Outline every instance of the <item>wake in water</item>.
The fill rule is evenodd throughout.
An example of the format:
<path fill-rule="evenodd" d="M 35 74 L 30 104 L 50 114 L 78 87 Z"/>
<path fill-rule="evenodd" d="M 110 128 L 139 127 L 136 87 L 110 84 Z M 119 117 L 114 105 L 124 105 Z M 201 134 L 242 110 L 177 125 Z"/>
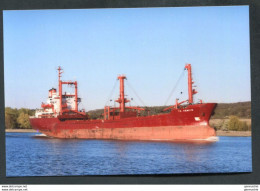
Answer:
<path fill-rule="evenodd" d="M 202 141 L 215 142 L 219 141 L 219 137 L 215 136 L 210 137 L 205 139 L 193 139 L 193 141 Z"/>
<path fill-rule="evenodd" d="M 37 138 L 53 138 L 51 137 L 46 136 L 48 135 L 43 134 L 37 134 L 32 137 Z"/>

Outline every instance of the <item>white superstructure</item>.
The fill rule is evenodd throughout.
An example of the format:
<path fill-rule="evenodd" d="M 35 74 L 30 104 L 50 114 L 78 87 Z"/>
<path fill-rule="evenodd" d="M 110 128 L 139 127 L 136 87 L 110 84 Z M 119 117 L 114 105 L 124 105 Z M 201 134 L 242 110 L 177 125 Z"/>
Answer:
<path fill-rule="evenodd" d="M 62 81 L 61 79 L 61 75 L 63 72 L 62 67 L 58 67 L 58 72 L 59 70 L 58 77 L 58 82 L 59 86 L 58 89 L 59 93 L 56 92 L 58 91 L 54 88 L 50 89 L 49 92 L 48 98 L 46 103 L 42 103 L 41 108 L 43 109 L 40 109 L 36 110 L 35 117 L 38 118 L 48 118 L 60 116 L 69 114 L 73 113 L 74 115 L 77 114 L 82 115 L 80 116 L 85 116 L 85 112 L 84 110 L 80 111 L 78 111 L 78 104 L 82 101 L 80 100 L 82 99 L 78 98 L 77 85 L 77 81 Z M 70 93 L 63 93 L 62 86 L 65 85 L 74 86 L 75 89 L 74 94 Z"/>
<path fill-rule="evenodd" d="M 57 93 L 56 89 L 54 88 L 53 88 L 49 90 L 49 95 L 47 100 L 46 103 L 42 103 L 41 107 L 43 108 L 41 109 L 36 109 L 35 116 L 36 118 L 51 117 L 57 117 L 60 113 L 60 97 Z M 62 96 L 62 100 L 63 110 L 75 110 L 76 108 L 75 95 L 70 93 L 66 93 L 66 91 Z M 78 98 L 77 101 L 80 102 L 80 98 Z"/>

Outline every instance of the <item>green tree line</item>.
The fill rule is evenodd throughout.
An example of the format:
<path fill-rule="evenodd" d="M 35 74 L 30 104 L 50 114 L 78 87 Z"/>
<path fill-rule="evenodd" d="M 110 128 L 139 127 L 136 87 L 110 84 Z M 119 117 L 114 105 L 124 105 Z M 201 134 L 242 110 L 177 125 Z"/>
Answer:
<path fill-rule="evenodd" d="M 211 118 L 213 119 L 227 119 L 231 116 L 237 116 L 237 119 L 233 117 L 230 117 L 230 124 L 228 124 L 227 120 L 222 124 L 220 129 L 229 130 L 236 129 L 240 130 L 245 129 L 251 130 L 251 126 L 242 121 L 238 122 L 239 118 L 250 119 L 251 117 L 251 102 L 240 102 L 236 103 L 219 103 L 216 108 Z M 5 127 L 9 129 L 15 129 L 19 128 L 22 129 L 31 128 L 29 121 L 29 116 L 33 116 L 36 110 L 23 108 L 19 109 L 7 107 L 5 109 Z M 156 115 L 162 113 L 166 113 L 170 111 L 163 112 L 162 110 L 169 106 L 152 106 L 148 107 L 144 107 L 147 111 L 142 111 L 140 115 L 145 116 L 148 114 L 148 110 L 150 115 Z M 87 112 L 91 119 L 102 119 L 104 110 L 102 109 L 92 110 Z M 220 126 L 217 126 L 218 129 Z"/>
<path fill-rule="evenodd" d="M 29 116 L 33 116 L 35 114 L 35 110 L 23 108 L 19 109 L 15 109 L 8 107 L 6 107 L 5 110 L 5 128 L 8 129 L 28 129 L 32 128 L 29 121 Z"/>
<path fill-rule="evenodd" d="M 251 102 L 240 102 L 236 103 L 218 103 L 211 118 L 214 119 L 220 119 L 229 118 L 229 116 L 236 116 L 240 118 L 249 119 L 251 118 Z M 144 109 L 149 110 L 150 115 L 157 115 L 157 114 L 170 112 L 170 110 L 163 112 L 163 108 L 164 109 L 170 106 L 151 106 L 149 107 L 144 107 Z M 104 111 L 103 109 L 95 109 L 97 110 L 92 110 L 88 112 L 89 116 L 93 119 L 98 119 L 103 118 L 102 115 Z M 146 111 L 141 111 L 141 115 L 144 116 L 145 116 L 149 113 Z"/>
<path fill-rule="evenodd" d="M 222 119 L 227 118 L 230 116 L 236 116 L 240 118 L 249 119 L 251 118 L 251 102 L 240 102 L 236 103 L 218 103 L 212 116 L 212 119 Z"/>
<path fill-rule="evenodd" d="M 238 117 L 236 116 L 231 116 L 229 117 L 228 126 L 228 130 L 233 131 L 246 131 L 251 130 L 251 125 L 249 125 L 244 121 L 240 121 Z"/>
<path fill-rule="evenodd" d="M 239 119 L 239 117 L 235 116 L 232 115 L 225 119 L 214 119 L 210 120 L 210 125 L 216 129 L 216 130 L 227 131 L 251 131 L 251 121 L 247 119 Z"/>

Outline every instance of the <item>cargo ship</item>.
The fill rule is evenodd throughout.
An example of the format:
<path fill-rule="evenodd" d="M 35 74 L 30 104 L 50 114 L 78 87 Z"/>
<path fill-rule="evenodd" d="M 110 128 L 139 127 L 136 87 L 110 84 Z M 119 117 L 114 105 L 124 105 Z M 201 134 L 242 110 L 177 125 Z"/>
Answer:
<path fill-rule="evenodd" d="M 149 112 L 138 106 L 126 106 L 126 103 L 131 102 L 125 97 L 124 86 L 125 75 L 119 75 L 117 79 L 120 81 L 119 98 L 115 101 L 120 105 L 117 107 L 105 106 L 102 118 L 98 119 L 91 119 L 84 110 L 78 110 L 78 104 L 82 101 L 78 96 L 78 86 L 77 81 L 62 81 L 61 78 L 63 71 L 61 67 L 58 68 L 58 91 L 54 88 L 50 89 L 47 101 L 47 103 L 42 103 L 41 109 L 36 110 L 35 116 L 29 118 L 32 127 L 47 136 L 56 138 L 91 139 L 104 139 L 127 140 L 171 141 L 192 140 L 202 140 L 217 141 L 215 129 L 209 126 L 209 120 L 216 106 L 216 103 L 204 103 L 201 99 L 198 104 L 193 102 L 193 97 L 197 92 L 193 86 L 192 71 L 191 64 L 186 64 L 184 70 L 188 71 L 188 99 L 180 102 L 176 99 L 175 104 L 164 109 L 161 114 L 153 115 L 149 115 Z M 63 85 L 72 85 L 75 91 L 72 93 L 63 93 Z M 146 112 L 146 116 L 140 114 Z"/>

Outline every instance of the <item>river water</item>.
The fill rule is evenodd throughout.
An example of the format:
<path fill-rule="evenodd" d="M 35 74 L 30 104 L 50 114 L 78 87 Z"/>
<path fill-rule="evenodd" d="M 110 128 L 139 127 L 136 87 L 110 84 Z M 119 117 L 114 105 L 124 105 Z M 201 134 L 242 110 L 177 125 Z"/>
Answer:
<path fill-rule="evenodd" d="M 209 143 L 187 142 L 160 142 L 138 141 L 93 140 L 66 139 L 57 139 L 44 137 L 37 133 L 6 133 L 6 175 L 10 177 L 25 176 L 60 176 L 83 175 L 115 175 L 138 174 L 167 174 L 200 173 L 217 173 L 240 172 L 252 172 L 251 137 L 220 137 L 218 142 Z"/>

